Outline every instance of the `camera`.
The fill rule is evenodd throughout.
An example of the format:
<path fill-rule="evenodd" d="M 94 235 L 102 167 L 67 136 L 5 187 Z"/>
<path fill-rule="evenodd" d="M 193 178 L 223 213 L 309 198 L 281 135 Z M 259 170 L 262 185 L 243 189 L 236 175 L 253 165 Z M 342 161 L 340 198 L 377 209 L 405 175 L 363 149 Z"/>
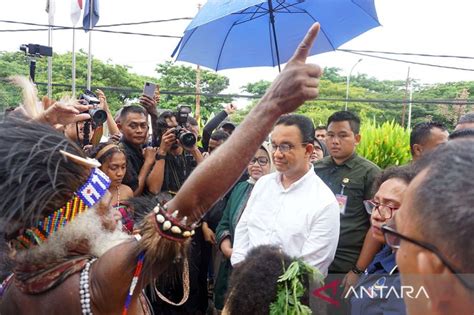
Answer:
<path fill-rule="evenodd" d="M 175 135 L 177 139 L 179 139 L 180 143 L 185 147 L 189 148 L 194 146 L 197 140 L 194 134 L 185 130 L 189 114 L 191 113 L 191 107 L 186 105 L 179 105 L 175 114 L 178 126 L 175 129 Z"/>
<path fill-rule="evenodd" d="M 29 70 L 30 78 L 33 83 L 35 82 L 36 62 L 36 58 L 38 58 L 44 56 L 50 57 L 54 54 L 53 53 L 52 47 L 39 45 L 37 44 L 24 44 L 20 46 L 20 51 L 24 52 L 28 57 L 29 61 Z"/>
<path fill-rule="evenodd" d="M 81 95 L 79 99 L 84 103 L 87 105 L 93 105 L 92 109 L 88 110 L 88 112 L 92 119 L 96 126 L 97 125 L 101 125 L 107 121 L 107 114 L 104 110 L 97 108 L 100 103 L 100 102 L 97 96 L 92 92 L 88 90 L 85 90 L 83 94 Z"/>
<path fill-rule="evenodd" d="M 20 46 L 20 51 L 22 51 L 26 54 L 30 56 L 36 56 L 34 57 L 44 56 L 51 57 L 53 54 L 52 47 L 39 45 L 37 44 L 24 44 Z"/>

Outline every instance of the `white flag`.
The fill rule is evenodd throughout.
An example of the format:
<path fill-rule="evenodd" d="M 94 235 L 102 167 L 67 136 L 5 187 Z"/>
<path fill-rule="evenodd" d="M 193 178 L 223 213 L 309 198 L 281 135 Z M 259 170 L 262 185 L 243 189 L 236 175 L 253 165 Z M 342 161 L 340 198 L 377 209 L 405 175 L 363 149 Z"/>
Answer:
<path fill-rule="evenodd" d="M 76 25 L 80 19 L 83 6 L 83 1 L 81 0 L 71 0 L 71 19 L 73 26 L 77 26 Z"/>
<path fill-rule="evenodd" d="M 47 0 L 46 7 L 46 11 L 48 14 L 48 21 L 49 25 L 54 25 L 55 4 L 55 0 Z"/>

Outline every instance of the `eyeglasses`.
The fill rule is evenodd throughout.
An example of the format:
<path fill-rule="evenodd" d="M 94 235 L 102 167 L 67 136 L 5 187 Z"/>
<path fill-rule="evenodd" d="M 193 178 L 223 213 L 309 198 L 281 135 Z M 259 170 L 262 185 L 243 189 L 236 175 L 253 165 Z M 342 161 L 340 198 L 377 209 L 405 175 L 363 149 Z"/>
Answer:
<path fill-rule="evenodd" d="M 399 209 L 399 207 L 395 207 L 383 204 L 380 203 L 374 200 L 364 200 L 363 203 L 367 212 L 367 213 L 372 214 L 374 210 L 378 211 L 379 215 L 384 219 L 391 219 L 393 215 L 393 212 Z"/>
<path fill-rule="evenodd" d="M 402 240 L 409 242 L 425 249 L 434 253 L 443 263 L 459 280 L 465 287 L 471 290 L 474 290 L 474 284 L 470 283 L 460 275 L 461 273 L 443 256 L 438 248 L 431 244 L 421 241 L 415 240 L 409 237 L 403 235 L 398 232 L 395 228 L 388 225 L 384 223 L 381 228 L 383 234 L 387 245 L 388 245 L 393 249 L 399 249 Z"/>
<path fill-rule="evenodd" d="M 267 165 L 269 161 L 269 159 L 265 157 L 257 157 L 259 158 L 254 158 L 250 160 L 249 165 L 254 165 L 255 161 L 256 163 L 257 161 L 258 165 L 263 166 Z"/>
<path fill-rule="evenodd" d="M 284 144 L 277 145 L 273 144 L 271 145 L 271 149 L 273 153 L 277 151 L 278 148 L 281 153 L 286 153 L 295 148 L 295 145 L 286 143 L 282 143 Z M 305 145 L 308 143 L 301 143 L 301 145 Z"/>

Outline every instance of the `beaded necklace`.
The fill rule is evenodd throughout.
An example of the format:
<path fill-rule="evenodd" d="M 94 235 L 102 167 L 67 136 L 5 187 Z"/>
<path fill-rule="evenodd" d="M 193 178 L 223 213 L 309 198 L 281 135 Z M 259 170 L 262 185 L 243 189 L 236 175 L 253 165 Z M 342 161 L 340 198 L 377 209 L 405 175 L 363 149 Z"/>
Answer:
<path fill-rule="evenodd" d="M 94 258 L 89 261 L 86 264 L 80 275 L 80 300 L 82 312 L 83 315 L 93 315 L 91 307 L 90 290 L 89 271 L 92 264 L 93 263 L 98 259 Z"/>

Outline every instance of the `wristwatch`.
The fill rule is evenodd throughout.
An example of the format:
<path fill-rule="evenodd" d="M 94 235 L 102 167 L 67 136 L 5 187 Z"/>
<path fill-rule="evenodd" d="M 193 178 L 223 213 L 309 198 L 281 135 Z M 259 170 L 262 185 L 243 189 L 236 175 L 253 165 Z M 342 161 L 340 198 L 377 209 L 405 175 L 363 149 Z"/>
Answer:
<path fill-rule="evenodd" d="M 158 160 L 164 160 L 166 157 L 166 155 L 161 155 L 157 153 L 155 159 Z"/>
<path fill-rule="evenodd" d="M 360 269 L 355 265 L 354 265 L 351 270 L 352 272 L 359 275 L 363 273 L 364 273 L 364 271 Z"/>

